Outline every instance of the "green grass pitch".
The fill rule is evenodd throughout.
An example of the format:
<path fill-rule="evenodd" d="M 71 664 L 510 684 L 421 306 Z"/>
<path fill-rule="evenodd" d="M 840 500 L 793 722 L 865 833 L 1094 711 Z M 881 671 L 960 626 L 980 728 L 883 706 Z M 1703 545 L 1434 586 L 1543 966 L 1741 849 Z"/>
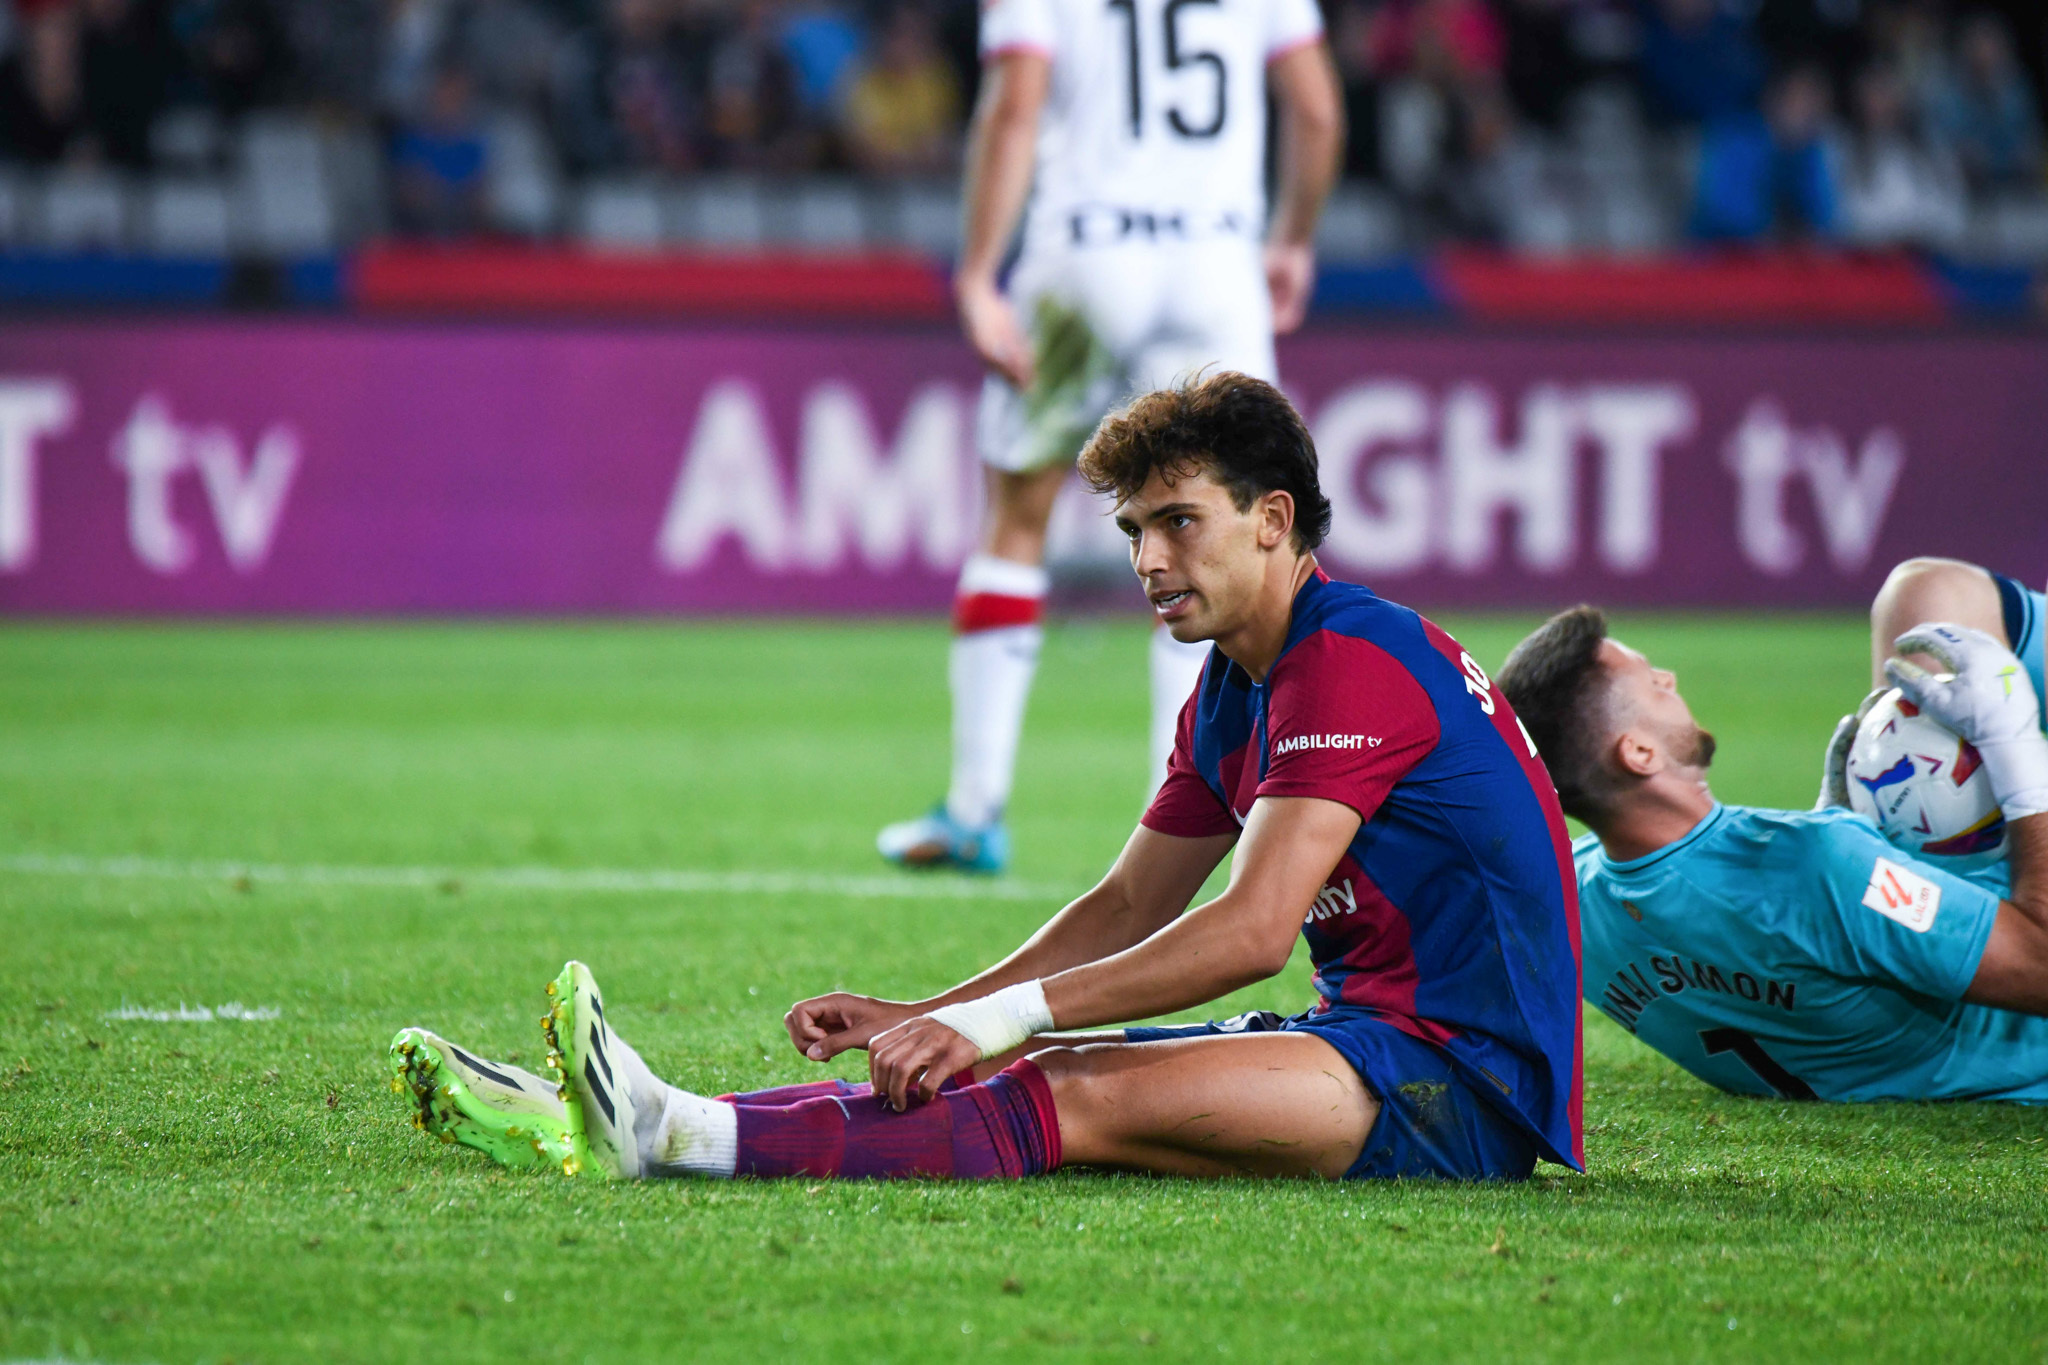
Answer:
<path fill-rule="evenodd" d="M 1107 864 L 1138 812 L 1144 748 L 1143 626 L 1084 620 L 1051 630 L 1012 809 L 1019 867 L 1004 884 L 896 878 L 873 858 L 873 830 L 936 797 L 945 771 L 944 629 L 936 624 L 197 626 L 9 625 L 0 643 L 0 1360 L 471 1361 L 1094 1359 L 1263 1361 L 2040 1360 L 2048 1357 L 2048 1112 L 1993 1106 L 1803 1107 L 1713 1094 L 1588 1012 L 1588 1176 L 1548 1169 L 1516 1188 L 1176 1182 L 1075 1172 L 1017 1185 L 670 1183 L 628 1188 L 499 1170 L 412 1132 L 382 1070 L 385 1041 L 411 1022 L 537 1067 L 541 986 L 573 954 L 595 965 L 619 1028 L 673 1079 L 708 1092 L 817 1074 L 785 1043 L 779 1019 L 790 1000 L 836 985 L 906 997 L 950 983 L 1006 950 Z M 1864 626 L 1846 617 L 1624 619 L 1619 633 L 1672 667 L 1721 747 L 1717 789 L 1728 800 L 1807 805 L 1829 723 L 1864 690 Z M 1481 660 L 1497 663 L 1529 618 L 1446 619 Z M 1219 1009 L 1304 1004 L 1307 974 L 1300 963 Z M 109 1017 L 183 1007 L 213 1011 L 212 1021 Z"/>

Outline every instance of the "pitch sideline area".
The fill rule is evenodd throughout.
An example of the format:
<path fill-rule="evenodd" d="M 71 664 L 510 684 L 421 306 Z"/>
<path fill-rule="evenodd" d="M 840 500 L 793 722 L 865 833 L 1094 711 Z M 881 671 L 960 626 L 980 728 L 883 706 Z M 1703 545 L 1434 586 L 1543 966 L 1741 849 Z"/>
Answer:
<path fill-rule="evenodd" d="M 464 885 L 498 891 L 564 892 L 578 894 L 658 892 L 677 895 L 798 893 L 856 899 L 1026 900 L 1042 903 L 1076 895 L 1086 887 L 1080 883 L 1064 888 L 1020 882 L 1013 879 L 924 878 L 905 876 L 831 876 L 788 871 L 709 871 L 678 869 L 570 868 L 551 867 L 469 868 L 257 863 L 234 861 L 177 861 L 153 858 L 23 854 L 0 856 L 0 873 L 61 877 L 307 885 L 460 889 Z"/>
<path fill-rule="evenodd" d="M 1710 1093 L 1589 1013 L 1588 1177 L 1546 1169 L 1522 1188 L 1216 1184 L 1073 1174 L 1021 1185 L 681 1184 L 622 1188 L 504 1172 L 421 1140 L 386 1087 L 380 1052 L 395 1027 L 417 1022 L 534 1066 L 542 985 L 572 952 L 599 967 L 618 1026 L 679 1081 L 712 1090 L 816 1075 L 781 1039 L 788 1001 L 833 984 L 907 995 L 951 981 L 1011 945 L 1115 855 L 1142 795 L 1144 635 L 1138 624 L 1081 622 L 1053 630 L 1029 721 L 1015 812 L 1016 880 L 904 882 L 872 861 L 873 828 L 933 800 L 945 765 L 940 625 L 786 625 L 8 626 L 0 641 L 0 1206 L 0 1359 L 130 1362 L 214 1359 L 874 1359 L 1616 1360 L 1841 1358 L 2042 1360 L 2048 1343 L 2048 1113 L 1999 1106 L 1806 1107 Z M 1623 620 L 1619 634 L 1673 664 L 1722 750 L 1716 785 L 1726 799 L 1806 805 L 1831 717 L 1862 693 L 1863 626 L 1844 618 Z M 1445 623 L 1491 666 L 1529 621 L 1491 618 Z M 1219 1008 L 1296 1008 L 1308 997 L 1300 964 Z"/>

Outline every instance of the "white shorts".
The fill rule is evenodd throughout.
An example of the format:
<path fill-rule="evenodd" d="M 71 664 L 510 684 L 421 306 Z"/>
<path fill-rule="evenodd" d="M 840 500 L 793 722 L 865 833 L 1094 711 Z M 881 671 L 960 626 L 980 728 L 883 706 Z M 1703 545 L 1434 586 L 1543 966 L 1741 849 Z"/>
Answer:
<path fill-rule="evenodd" d="M 1216 236 L 1189 241 L 1134 239 L 1113 244 L 1027 249 L 1012 275 L 1009 294 L 1033 345 L 1037 366 L 1032 388 L 1022 392 L 992 374 L 985 381 L 977 418 L 976 445 L 983 461 L 998 470 L 1021 472 L 1072 462 L 1103 416 L 1123 401 L 1205 367 L 1236 371 L 1277 382 L 1270 301 L 1258 242 L 1238 236 Z"/>

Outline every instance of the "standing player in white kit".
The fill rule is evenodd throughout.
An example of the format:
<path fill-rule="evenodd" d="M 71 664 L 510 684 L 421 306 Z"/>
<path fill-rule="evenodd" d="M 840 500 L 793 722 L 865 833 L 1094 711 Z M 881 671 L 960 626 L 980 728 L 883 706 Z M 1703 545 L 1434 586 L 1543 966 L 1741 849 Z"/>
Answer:
<path fill-rule="evenodd" d="M 1314 278 L 1312 231 L 1337 170 L 1343 137 L 1341 100 L 1315 0 L 987 0 L 980 15 L 984 79 L 967 150 L 965 243 L 954 286 L 964 332 L 988 368 L 975 437 L 989 477 L 983 540 L 957 581 L 951 665 L 953 766 L 947 799 L 928 816 L 884 828 L 877 845 L 892 862 L 999 872 L 1009 859 L 1003 814 L 1042 634 L 1045 538 L 1053 504 L 1081 446 L 1104 414 L 1126 396 L 1166 386 L 1181 374 L 1209 366 L 1276 380 L 1273 338 L 1302 322 Z M 1199 673 L 1208 648 L 1180 644 L 1159 628 L 1151 643 L 1153 784 L 1162 778 L 1178 714 Z M 1277 202 L 1268 228 L 1264 194 L 1268 94 L 1278 107 Z M 1025 216 L 1022 249 L 1005 296 L 997 275 L 1020 214 Z"/>

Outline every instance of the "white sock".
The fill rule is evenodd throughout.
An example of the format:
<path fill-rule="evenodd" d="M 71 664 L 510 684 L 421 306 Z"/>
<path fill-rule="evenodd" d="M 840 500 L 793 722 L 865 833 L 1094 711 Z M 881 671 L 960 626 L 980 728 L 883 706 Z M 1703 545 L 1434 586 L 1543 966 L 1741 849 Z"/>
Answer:
<path fill-rule="evenodd" d="M 737 1114 L 735 1106 L 670 1086 L 650 1142 L 642 1144 L 643 1169 L 653 1177 L 692 1175 L 729 1178 L 735 1174 L 737 1158 Z"/>
<path fill-rule="evenodd" d="M 953 708 L 953 765 L 946 809 L 954 820 L 969 827 L 989 824 L 1000 817 L 1009 798 L 1025 709 L 1044 634 L 1036 620 L 1050 581 L 1044 568 L 976 554 L 964 564 L 956 594 L 956 636 L 951 647 L 949 669 Z"/>
<path fill-rule="evenodd" d="M 611 1034 L 612 1057 L 634 1111 L 634 1140 L 644 1155 L 660 1121 L 671 1087 L 656 1077 L 635 1049 L 613 1030 Z"/>
<path fill-rule="evenodd" d="M 1174 747 L 1179 715 L 1189 695 L 1193 692 L 1210 651 L 1210 642 L 1181 643 L 1162 626 L 1154 630 L 1149 649 L 1152 700 L 1150 793 L 1155 793 L 1165 780 L 1167 765 Z"/>
<path fill-rule="evenodd" d="M 736 1165 L 736 1112 L 731 1105 L 708 1099 L 669 1085 L 657 1078 L 635 1050 L 613 1031 L 613 1056 L 635 1109 L 633 1140 L 640 1153 L 643 1175 L 657 1178 L 688 1174 L 731 1177 Z"/>

